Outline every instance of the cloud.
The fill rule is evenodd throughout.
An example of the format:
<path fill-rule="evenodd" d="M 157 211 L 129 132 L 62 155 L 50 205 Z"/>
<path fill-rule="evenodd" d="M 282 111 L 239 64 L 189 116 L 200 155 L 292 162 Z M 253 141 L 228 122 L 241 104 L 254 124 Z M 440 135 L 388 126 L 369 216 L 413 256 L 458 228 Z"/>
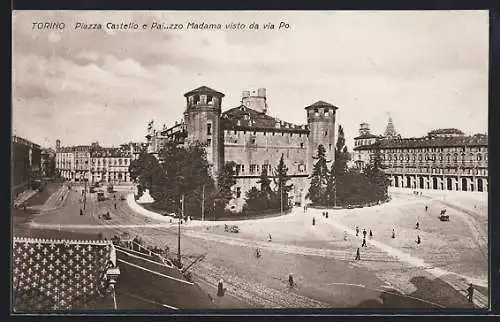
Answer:
<path fill-rule="evenodd" d="M 203 84 L 225 93 L 224 109 L 239 105 L 241 90 L 266 87 L 270 113 L 283 119 L 301 124 L 305 123 L 304 107 L 320 99 L 339 106 L 337 121 L 343 124 L 350 145 L 360 123 L 364 121 L 370 122 L 375 133 L 384 131 L 388 113 L 392 115 L 397 129 L 407 136 L 418 136 L 435 127 L 458 127 L 467 132 L 485 131 L 487 127 L 488 12 L 167 12 L 29 12 L 13 12 L 13 123 L 17 131 L 27 133 L 34 140 L 39 137 L 60 138 L 67 144 L 86 144 L 93 140 L 114 145 L 129 140 L 143 140 L 147 121 L 154 117 L 157 124 L 170 124 L 181 118 L 185 105 L 184 93 Z M 105 24 L 110 21 L 114 23 L 191 22 L 222 23 L 240 21 L 247 25 L 256 21 L 261 27 L 260 31 L 116 31 L 110 34 L 105 31 L 79 31 L 72 27 L 77 22 Z M 32 29 L 33 21 L 61 21 L 68 27 L 62 31 Z M 285 20 L 292 27 L 286 31 L 263 31 L 262 26 L 270 22 L 276 25 Z"/>

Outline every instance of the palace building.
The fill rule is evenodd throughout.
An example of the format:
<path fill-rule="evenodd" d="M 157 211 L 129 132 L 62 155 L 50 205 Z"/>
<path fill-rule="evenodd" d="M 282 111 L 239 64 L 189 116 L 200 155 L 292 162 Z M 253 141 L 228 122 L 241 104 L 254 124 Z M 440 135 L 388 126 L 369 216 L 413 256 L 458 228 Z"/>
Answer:
<path fill-rule="evenodd" d="M 119 184 L 131 182 L 129 170 L 130 162 L 138 157 L 140 151 L 146 147 L 139 143 L 128 143 L 120 145 L 120 147 L 101 147 L 97 141 L 90 145 L 61 147 L 60 140 L 56 140 L 56 169 L 61 176 L 67 180 L 78 182 L 86 179 L 90 182 L 107 182 Z"/>
<path fill-rule="evenodd" d="M 165 125 L 161 131 L 155 131 L 152 121 L 147 128 L 148 152 L 157 155 L 166 141 L 174 141 L 180 144 L 191 144 L 197 142 L 204 144 L 207 152 L 207 156 L 214 178 L 218 170 L 227 162 L 234 161 L 237 165 L 237 184 L 233 187 L 235 199 L 231 203 L 232 210 L 238 210 L 243 206 L 246 192 L 256 185 L 263 168 L 267 168 L 269 177 L 273 178 L 273 172 L 283 154 L 293 188 L 289 202 L 304 203 L 308 185 L 308 179 L 313 163 L 313 158 L 320 144 L 326 148 L 328 162 L 334 161 L 336 106 L 320 101 L 306 107 L 307 124 L 297 125 L 284 121 L 270 115 L 266 97 L 266 91 L 263 87 L 255 91 L 243 91 L 241 105 L 222 111 L 222 100 L 225 94 L 204 86 L 185 93 L 186 105 L 183 120 L 168 129 Z"/>
<path fill-rule="evenodd" d="M 360 135 L 354 139 L 353 163 L 361 170 L 371 161 L 378 149 L 391 186 L 405 188 L 488 192 L 488 136 L 484 134 L 465 135 L 462 131 L 453 128 L 443 129 L 438 129 L 431 131 L 425 136 L 417 138 L 403 138 L 396 133 L 391 119 L 389 119 L 387 129 L 383 136 L 372 135 L 367 124 L 363 122 L 360 127 Z"/>
<path fill-rule="evenodd" d="M 12 167 L 11 171 L 12 175 L 12 190 L 14 195 L 27 189 L 29 186 L 31 179 L 40 177 L 41 163 L 41 146 L 21 137 L 14 135 L 12 138 L 12 161 L 11 165 Z"/>

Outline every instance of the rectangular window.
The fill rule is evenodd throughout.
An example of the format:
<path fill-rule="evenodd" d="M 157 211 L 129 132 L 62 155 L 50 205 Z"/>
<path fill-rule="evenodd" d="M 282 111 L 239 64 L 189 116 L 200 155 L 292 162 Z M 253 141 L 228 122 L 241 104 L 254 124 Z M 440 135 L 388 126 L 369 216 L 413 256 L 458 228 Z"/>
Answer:
<path fill-rule="evenodd" d="M 238 187 L 236 189 L 236 198 L 240 198 L 241 194 L 241 189 L 242 188 Z"/>
<path fill-rule="evenodd" d="M 254 173 L 256 169 L 256 165 L 255 164 L 251 164 L 250 167 L 250 173 L 253 174 Z"/>
<path fill-rule="evenodd" d="M 207 135 L 212 135 L 212 125 L 211 123 L 207 123 Z"/>
<path fill-rule="evenodd" d="M 242 163 L 241 168 L 241 172 L 244 173 L 245 171 L 245 167 Z"/>

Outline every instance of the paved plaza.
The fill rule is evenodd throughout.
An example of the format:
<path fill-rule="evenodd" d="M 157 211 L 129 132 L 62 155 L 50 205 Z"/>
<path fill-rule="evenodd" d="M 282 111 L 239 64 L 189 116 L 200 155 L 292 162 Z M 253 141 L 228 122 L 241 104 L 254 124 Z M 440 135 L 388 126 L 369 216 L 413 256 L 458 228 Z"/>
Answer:
<path fill-rule="evenodd" d="M 191 268 L 195 283 L 212 299 L 212 303 L 201 305 L 223 308 L 310 308 L 379 307 L 404 308 L 471 308 L 466 298 L 466 289 L 471 281 L 475 286 L 474 307 L 488 307 L 487 210 L 487 194 L 427 192 L 418 195 L 411 191 L 393 189 L 391 193 L 392 201 L 383 205 L 365 208 L 333 210 L 296 208 L 289 214 L 277 217 L 242 221 L 206 222 L 193 221 L 181 224 L 181 248 L 183 261 L 186 266 L 202 254 L 206 256 Z M 146 244 L 163 248 L 169 246 L 172 257 L 177 254 L 177 221 L 140 209 L 128 191 L 120 191 L 101 202 L 87 197 L 84 217 L 78 212 L 83 208 L 81 186 L 61 186 L 41 205 L 33 205 L 27 209 L 33 213 L 29 222 L 18 225 L 13 234 L 35 235 L 42 231 L 56 231 L 60 233 L 101 233 L 107 238 L 127 232 L 132 236 L 140 236 Z M 227 289 L 225 297 L 216 297 L 217 283 L 222 278 Z M 447 209 L 451 221 L 443 222 L 437 219 L 442 208 Z M 240 233 L 225 232 L 224 224 L 238 225 Z M 363 230 L 372 231 L 373 237 L 366 236 L 367 247 L 361 247 Z M 293 274 L 297 286 L 291 290 L 287 285 L 288 274 Z M 110 212 L 111 220 L 104 220 L 101 215 Z M 360 260 L 355 260 L 356 251 L 360 247 Z M 257 248 L 261 250 L 262 257 L 257 258 L 255 254 Z M 183 301 L 177 301 L 178 308 L 183 308 Z M 128 196 L 128 200 L 120 200 L 122 195 Z M 328 210 L 328 219 L 321 214 Z M 415 243 L 418 235 L 422 243 Z M 356 226 L 360 231 L 356 237 Z M 270 234 L 273 241 L 267 241 Z"/>

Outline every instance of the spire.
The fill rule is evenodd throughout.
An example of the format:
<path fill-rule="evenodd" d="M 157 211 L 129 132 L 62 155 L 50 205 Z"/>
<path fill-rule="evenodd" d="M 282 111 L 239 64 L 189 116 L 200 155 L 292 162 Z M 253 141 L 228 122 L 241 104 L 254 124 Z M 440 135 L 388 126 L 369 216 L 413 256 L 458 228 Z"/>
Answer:
<path fill-rule="evenodd" d="M 395 129 L 393 122 L 392 117 L 389 116 L 388 123 L 386 129 L 384 133 L 384 136 L 387 138 L 393 138 L 398 136 L 398 135 Z"/>

